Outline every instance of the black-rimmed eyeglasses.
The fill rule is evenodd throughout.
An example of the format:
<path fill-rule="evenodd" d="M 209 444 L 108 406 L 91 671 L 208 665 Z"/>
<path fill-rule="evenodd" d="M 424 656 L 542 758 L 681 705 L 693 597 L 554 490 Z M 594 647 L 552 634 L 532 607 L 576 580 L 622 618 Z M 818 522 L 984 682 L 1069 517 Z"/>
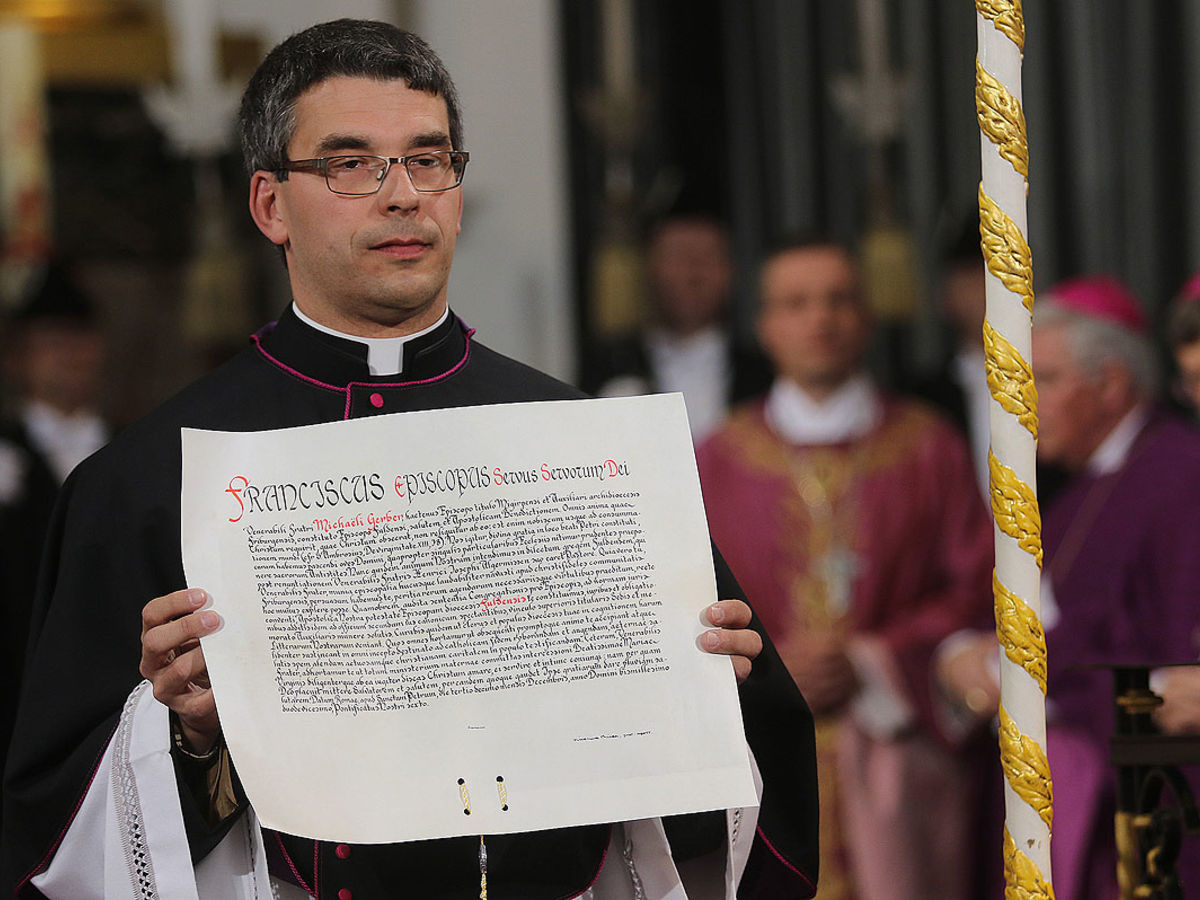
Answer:
<path fill-rule="evenodd" d="M 414 190 L 429 193 L 451 190 L 461 184 L 469 156 L 468 151 L 442 150 L 421 153 L 402 157 L 386 157 L 367 155 L 346 155 L 302 160 L 286 161 L 276 172 L 280 180 L 286 180 L 288 171 L 314 171 L 324 175 L 329 190 L 337 194 L 352 195 L 368 195 L 376 193 L 382 185 L 393 164 L 403 164 Z"/>

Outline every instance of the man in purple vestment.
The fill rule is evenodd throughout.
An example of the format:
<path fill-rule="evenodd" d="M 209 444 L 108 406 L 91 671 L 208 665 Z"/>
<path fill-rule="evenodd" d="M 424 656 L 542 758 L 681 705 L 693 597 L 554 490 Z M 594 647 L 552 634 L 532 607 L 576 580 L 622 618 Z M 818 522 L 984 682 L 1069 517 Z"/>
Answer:
<path fill-rule="evenodd" d="M 697 452 L 710 527 L 816 715 L 821 804 L 821 899 L 831 900 L 895 900 L 966 897 L 970 772 L 943 725 L 930 667 L 932 650 L 950 634 L 986 621 L 990 615 L 991 527 L 974 480 L 968 449 L 953 425 L 926 407 L 882 395 L 861 368 L 870 330 L 855 261 L 842 245 L 813 241 L 787 244 L 769 256 L 762 270 L 758 334 L 778 376 L 765 400 L 743 406 Z"/>
<path fill-rule="evenodd" d="M 1141 308 L 1127 289 L 1110 278 L 1088 277 L 1061 283 L 1040 301 L 1034 324 L 1032 363 L 1040 401 L 1039 457 L 1069 468 L 1074 477 L 1045 512 L 1043 530 L 1044 562 L 1041 599 L 1048 654 L 1048 750 L 1054 782 L 1055 818 L 1051 847 L 1054 883 L 1059 900 L 1103 900 L 1117 895 L 1114 831 L 1114 769 L 1109 765 L 1108 742 L 1113 730 L 1112 676 L 1092 664 L 1162 664 L 1197 660 L 1200 650 L 1200 432 L 1155 407 L 1157 365 Z M 1178 869 L 1185 889 L 1200 892 L 1200 847 L 1186 841 Z M 991 635 L 981 637 L 974 659 L 977 678 L 996 642 Z M 1161 690 L 1169 687 L 1172 676 L 1162 672 L 1154 677 Z M 947 686 L 965 683 L 951 674 Z M 958 662 L 965 670 L 970 650 Z"/>
<path fill-rule="evenodd" d="M 1200 414 L 1200 273 L 1196 273 L 1184 284 L 1173 303 L 1167 319 L 1167 337 L 1177 370 L 1176 396 L 1190 408 L 1193 414 Z M 1157 722 L 1167 733 L 1184 734 L 1200 734 L 1200 667 L 1173 671 L 1171 679 L 1159 689 L 1166 702 L 1156 715 Z"/>

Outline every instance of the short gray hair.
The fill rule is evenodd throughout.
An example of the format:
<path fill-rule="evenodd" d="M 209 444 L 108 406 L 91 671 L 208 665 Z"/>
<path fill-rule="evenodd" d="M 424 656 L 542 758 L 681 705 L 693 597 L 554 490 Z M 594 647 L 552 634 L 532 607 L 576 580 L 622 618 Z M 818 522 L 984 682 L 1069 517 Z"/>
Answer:
<path fill-rule="evenodd" d="M 420 37 L 389 24 L 364 20 L 340 19 L 310 27 L 284 40 L 269 53 L 251 78 L 241 101 L 239 125 L 244 162 L 249 174 L 259 170 L 277 171 L 287 159 L 287 146 L 295 130 L 295 105 L 301 95 L 314 85 L 336 76 L 362 77 L 380 80 L 404 80 L 410 89 L 442 97 L 446 105 L 453 149 L 462 149 L 463 128 L 458 97 L 452 79 L 439 57 Z"/>
<path fill-rule="evenodd" d="M 1098 377 L 1106 365 L 1115 364 L 1128 371 L 1133 388 L 1145 399 L 1153 398 L 1159 390 L 1160 370 L 1154 347 L 1148 337 L 1113 323 L 1080 313 L 1049 298 L 1039 302 L 1034 318 L 1034 328 L 1061 327 L 1067 335 L 1067 342 L 1074 361 L 1090 375 Z"/>

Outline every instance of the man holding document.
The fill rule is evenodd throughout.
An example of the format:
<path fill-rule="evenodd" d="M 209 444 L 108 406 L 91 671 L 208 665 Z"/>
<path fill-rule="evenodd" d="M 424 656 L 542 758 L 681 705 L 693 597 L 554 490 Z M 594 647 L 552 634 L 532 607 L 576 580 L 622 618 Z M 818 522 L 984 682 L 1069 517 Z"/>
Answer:
<path fill-rule="evenodd" d="M 181 463 L 181 431 L 264 432 L 310 425 L 348 435 L 373 415 L 580 398 L 578 391 L 481 346 L 447 306 L 447 284 L 462 213 L 461 183 L 467 162 L 455 89 L 441 62 L 418 37 L 381 23 L 339 20 L 297 34 L 272 51 L 249 83 L 240 113 L 253 219 L 286 259 L 294 302 L 247 350 L 123 433 L 72 475 L 56 515 L 34 620 L 24 692 L 5 782 L 4 879 L 18 897 L 377 897 L 464 898 L 809 897 L 816 884 L 816 788 L 811 715 L 722 560 L 716 556 L 717 603 L 697 600 L 699 647 L 732 659 L 761 805 L 716 810 L 696 803 L 618 824 L 567 814 L 517 828 L 430 829 L 427 840 L 387 840 L 273 828 L 248 799 L 237 769 L 262 773 L 252 745 L 275 729 L 269 720 L 227 742 L 217 710 L 232 710 L 244 685 L 221 683 L 216 660 L 241 629 L 214 583 L 188 585 L 180 542 L 199 527 L 186 519 L 190 448 Z M 283 572 L 297 528 L 280 520 L 269 528 L 246 524 L 308 505 L 312 546 L 339 557 L 330 580 L 376 565 L 380 541 L 426 535 L 434 548 L 473 528 L 506 534 L 567 546 L 572 517 L 588 503 L 615 522 L 634 522 L 621 493 L 581 496 L 566 487 L 539 496 L 537 510 L 556 512 L 539 523 L 520 482 L 587 477 L 589 466 L 480 467 L 415 473 L 359 471 L 348 464 L 342 476 L 266 486 L 233 469 L 218 492 L 258 560 Z M 347 821 L 317 797 L 340 780 L 353 783 L 361 754 L 378 753 L 369 737 L 307 784 L 293 777 L 289 751 L 275 752 L 276 785 L 305 815 Z M 468 690 L 495 697 L 505 675 L 447 653 L 435 672 L 446 695 Z M 588 752 L 638 761 L 637 740 L 654 741 L 650 732 L 600 730 L 571 738 Z M 488 772 L 490 805 L 518 817 L 541 787 Z M 532 591 L 476 597 L 473 614 L 492 623 L 538 605 Z M 421 715 L 427 677 L 385 708 L 369 699 L 328 726 L 372 728 L 372 710 L 410 705 Z M 458 496 L 486 486 L 495 496 L 464 512 L 417 504 L 416 493 L 448 488 Z M 459 821 L 485 823 L 483 783 L 464 776 L 454 789 Z M 306 663 L 285 630 L 275 635 L 296 670 L 328 664 L 323 653 Z M 569 711 L 555 707 L 524 738 L 536 746 Z M 318 723 L 330 695 L 321 681 L 302 714 Z M 291 744 L 298 757 L 322 740 L 316 725 Z M 257 583 L 264 607 L 278 599 L 281 579 Z M 339 504 L 379 502 L 378 513 L 340 515 Z M 225 578 L 226 557 L 197 569 L 190 549 L 187 568 Z M 593 474 L 616 479 L 625 464 L 609 458 Z M 632 613 L 591 627 L 625 633 Z M 631 665 L 629 652 L 592 662 L 592 666 Z M 345 627 L 369 622 L 358 597 Z M 401 584 L 433 551 L 394 574 Z M 560 659 L 559 680 L 579 679 L 576 669 Z M 594 691 L 625 680 L 588 677 Z M 414 596 L 411 607 L 435 619 L 428 602 Z M 395 796 L 381 792 L 378 805 L 402 806 Z M 461 517 L 434 528 L 434 515 Z M 466 724 L 483 734 L 496 723 Z M 511 524 L 528 513 L 528 529 Z"/>

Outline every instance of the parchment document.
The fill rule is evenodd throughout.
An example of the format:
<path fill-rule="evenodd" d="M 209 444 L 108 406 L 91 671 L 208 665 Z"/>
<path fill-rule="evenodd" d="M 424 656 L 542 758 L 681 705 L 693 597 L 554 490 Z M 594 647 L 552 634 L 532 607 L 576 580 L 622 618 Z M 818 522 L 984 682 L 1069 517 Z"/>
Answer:
<path fill-rule="evenodd" d="M 527 403 L 405 413 L 258 433 L 183 430 L 183 554 L 189 586 L 206 588 L 224 626 L 202 641 L 223 731 L 248 797 L 265 826 L 311 838 L 371 843 L 535 830 L 757 804 L 730 660 L 700 651 L 701 613 L 716 598 L 712 557 L 682 397 L 674 396 Z"/>

